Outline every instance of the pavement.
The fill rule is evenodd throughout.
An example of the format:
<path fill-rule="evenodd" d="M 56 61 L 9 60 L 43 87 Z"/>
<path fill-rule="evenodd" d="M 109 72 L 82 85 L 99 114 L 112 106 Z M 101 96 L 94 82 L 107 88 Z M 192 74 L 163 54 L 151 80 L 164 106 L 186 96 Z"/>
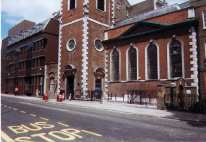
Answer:
<path fill-rule="evenodd" d="M 18 98 L 30 101 L 31 102 L 43 102 L 51 104 L 67 106 L 70 106 L 84 108 L 89 108 L 98 110 L 102 110 L 112 112 L 114 112 L 126 114 L 131 114 L 147 116 L 162 118 L 168 119 L 172 119 L 186 121 L 206 122 L 206 116 L 205 114 L 201 114 L 184 112 L 174 111 L 162 110 L 158 110 L 156 106 L 142 105 L 135 104 L 131 104 L 116 102 L 109 102 L 106 100 L 102 101 L 104 102 L 102 103 L 95 101 L 86 101 L 74 100 L 70 101 L 68 100 L 61 102 L 57 102 L 56 99 L 49 99 L 49 101 L 47 102 L 43 101 L 42 98 L 34 97 L 22 96 L 18 96 L 2 94 L 2 96 L 12 98 Z"/>
<path fill-rule="evenodd" d="M 53 100 L 51 100 L 47 103 L 38 98 L 21 96 L 9 96 L 1 95 L 1 137 L 4 142 L 206 142 L 206 122 L 202 121 L 192 121 L 180 120 L 164 118 L 163 116 L 170 116 L 169 112 L 165 113 L 162 112 L 161 116 L 153 114 L 160 111 L 153 108 L 146 108 L 133 105 L 114 103 L 106 103 L 101 104 L 97 102 L 65 101 L 64 103 L 58 103 Z M 134 110 L 142 110 L 141 112 L 137 112 Z M 127 110 L 120 110 L 123 109 L 131 109 L 131 111 Z M 146 114 L 150 112 L 153 112 L 152 114 Z M 147 113 L 142 114 L 145 110 Z M 174 111 L 172 115 L 176 115 Z"/>

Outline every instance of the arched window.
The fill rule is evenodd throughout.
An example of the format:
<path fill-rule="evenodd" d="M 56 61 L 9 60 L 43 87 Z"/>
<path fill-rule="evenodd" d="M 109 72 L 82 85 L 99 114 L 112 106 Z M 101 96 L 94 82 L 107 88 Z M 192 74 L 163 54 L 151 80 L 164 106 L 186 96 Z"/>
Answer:
<path fill-rule="evenodd" d="M 137 80 L 137 52 L 135 48 L 133 47 L 131 47 L 128 51 L 128 80 Z"/>
<path fill-rule="evenodd" d="M 147 71 L 148 79 L 158 79 L 158 63 L 157 50 L 157 46 L 153 43 L 151 42 L 147 49 Z"/>
<path fill-rule="evenodd" d="M 114 81 L 118 81 L 119 79 L 119 53 L 117 49 L 115 48 L 112 53 L 112 58 L 111 56 L 112 60 L 112 69 L 111 67 L 112 75 L 112 80 Z"/>
<path fill-rule="evenodd" d="M 170 44 L 169 49 L 170 65 L 170 76 L 173 78 L 178 77 L 182 77 L 182 52 L 181 43 L 177 40 L 175 39 L 174 38 Z"/>

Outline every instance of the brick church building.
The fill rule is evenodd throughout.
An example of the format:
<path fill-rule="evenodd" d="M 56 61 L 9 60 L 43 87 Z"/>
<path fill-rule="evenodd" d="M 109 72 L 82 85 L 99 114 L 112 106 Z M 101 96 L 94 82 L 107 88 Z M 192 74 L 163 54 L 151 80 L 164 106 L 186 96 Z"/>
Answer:
<path fill-rule="evenodd" d="M 61 89 L 65 90 L 67 95 L 73 93 L 77 94 L 78 90 L 82 90 L 83 95 L 86 95 L 88 90 L 93 90 L 98 89 L 104 92 L 107 87 L 105 81 L 105 77 L 106 79 L 108 70 L 105 70 L 105 51 L 101 41 L 104 40 L 104 31 L 112 27 L 115 23 L 115 22 L 133 15 L 153 10 L 164 5 L 164 3 L 159 1 L 153 0 L 148 0 L 137 5 L 130 6 L 127 0 L 115 0 L 117 1 L 109 0 L 62 0 L 60 14 L 60 20 L 61 22 L 59 32 L 60 30 L 59 39 L 59 50 L 58 57 L 59 55 L 58 70 L 58 93 Z M 143 9 L 142 6 L 146 6 Z"/>
<path fill-rule="evenodd" d="M 144 90 L 148 94 L 157 94 L 159 84 L 176 88 L 181 83 L 185 89 L 185 93 L 189 94 L 193 93 L 203 97 L 206 97 L 206 33 L 205 29 L 206 17 L 206 1 L 202 0 L 197 1 L 192 0 L 185 3 L 167 6 L 141 14 L 127 18 L 123 20 L 116 22 L 114 27 L 105 32 L 105 41 L 103 41 L 106 51 L 106 65 L 105 70 L 108 71 L 106 76 L 108 91 L 114 94 L 120 94 L 125 93 L 129 90 L 135 89 Z"/>
<path fill-rule="evenodd" d="M 88 90 L 102 90 L 106 96 L 109 93 L 120 94 L 124 93 L 129 89 L 140 89 L 149 91 L 151 93 L 157 92 L 159 84 L 169 84 L 175 86 L 179 79 L 183 79 L 185 87 L 190 88 L 186 90 L 189 93 L 205 94 L 206 77 L 205 76 L 205 23 L 205 2 L 202 0 L 198 1 L 192 0 L 185 3 L 168 6 L 165 1 L 155 0 L 146 0 L 135 5 L 130 5 L 127 0 L 62 0 L 60 14 L 59 44 L 58 63 L 58 92 L 65 89 L 66 95 L 71 94 L 80 95 L 78 91 L 82 91 L 83 96 L 86 96 Z"/>

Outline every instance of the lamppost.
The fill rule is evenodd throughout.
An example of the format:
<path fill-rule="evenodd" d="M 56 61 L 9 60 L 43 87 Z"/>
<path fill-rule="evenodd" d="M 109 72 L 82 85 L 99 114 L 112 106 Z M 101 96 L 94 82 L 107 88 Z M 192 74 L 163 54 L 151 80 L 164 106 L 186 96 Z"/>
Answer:
<path fill-rule="evenodd" d="M 43 93 L 44 81 L 42 73 L 43 69 L 41 66 L 39 69 L 41 73 L 40 80 L 40 96 L 43 96 Z"/>
<path fill-rule="evenodd" d="M 17 80 L 18 73 L 18 68 L 19 70 L 18 66 L 19 58 L 20 48 L 16 48 L 15 51 L 16 55 L 14 56 L 16 56 L 15 69 L 15 78 L 14 82 L 15 86 L 14 85 L 15 89 L 18 85 L 18 78 Z"/>

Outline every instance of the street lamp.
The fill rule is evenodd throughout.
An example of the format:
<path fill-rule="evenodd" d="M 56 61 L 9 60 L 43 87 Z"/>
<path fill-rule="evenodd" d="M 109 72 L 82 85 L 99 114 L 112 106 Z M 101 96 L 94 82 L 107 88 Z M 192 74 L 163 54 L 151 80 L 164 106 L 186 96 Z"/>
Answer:
<path fill-rule="evenodd" d="M 40 78 L 40 96 L 43 96 L 43 89 L 44 81 L 42 76 L 44 75 L 42 75 Z M 43 68 L 41 66 L 39 69 L 41 73 L 42 74 Z"/>

